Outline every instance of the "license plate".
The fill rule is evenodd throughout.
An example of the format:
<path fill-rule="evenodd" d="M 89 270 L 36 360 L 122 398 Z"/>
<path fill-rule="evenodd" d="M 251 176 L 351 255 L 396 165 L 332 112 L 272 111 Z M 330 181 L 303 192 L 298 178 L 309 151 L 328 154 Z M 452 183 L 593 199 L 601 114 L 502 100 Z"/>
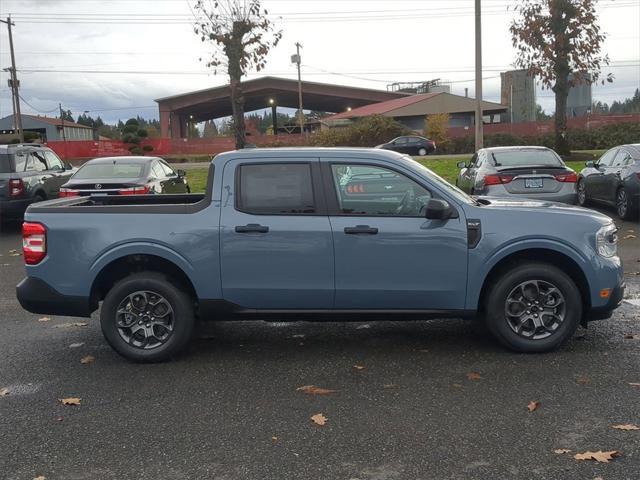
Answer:
<path fill-rule="evenodd" d="M 525 188 L 542 188 L 543 186 L 543 180 L 540 178 L 534 178 L 532 179 L 525 179 Z"/>

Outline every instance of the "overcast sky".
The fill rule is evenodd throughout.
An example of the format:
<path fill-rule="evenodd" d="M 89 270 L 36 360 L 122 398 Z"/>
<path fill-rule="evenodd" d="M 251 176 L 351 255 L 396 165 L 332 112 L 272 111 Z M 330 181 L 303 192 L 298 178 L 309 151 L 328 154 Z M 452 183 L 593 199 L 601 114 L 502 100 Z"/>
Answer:
<path fill-rule="evenodd" d="M 0 0 L 0 17 L 14 16 L 14 42 L 20 79 L 23 113 L 46 113 L 54 116 L 59 102 L 76 116 L 86 110 L 108 121 L 127 118 L 136 114 L 149 118 L 158 116 L 155 98 L 226 84 L 226 75 L 212 75 L 198 59 L 207 55 L 207 48 L 193 32 L 191 8 L 196 0 Z M 264 0 L 264 4 L 283 33 L 281 43 L 269 55 L 266 70 L 258 74 L 251 72 L 249 78 L 270 74 L 295 79 L 295 67 L 289 63 L 296 41 L 302 42 L 303 79 L 331 83 L 385 89 L 388 83 L 399 81 L 419 81 L 439 78 L 452 82 L 452 93 L 463 94 L 465 86 L 473 96 L 474 35 L 473 0 Z M 599 23 L 608 36 L 604 48 L 612 63 L 603 73 L 613 73 L 616 79 L 613 84 L 593 87 L 594 100 L 610 102 L 631 96 L 640 85 L 640 0 L 600 0 L 598 8 Z M 499 101 L 499 73 L 510 68 L 515 56 L 508 30 L 515 2 L 507 0 L 483 0 L 483 37 L 484 95 L 487 100 Z M 10 90 L 7 85 L 8 73 L 0 73 L 0 118 L 11 114 Z M 0 68 L 11 65 L 6 25 L 0 24 Z M 548 111 L 554 110 L 551 91 L 538 91 L 538 102 Z"/>

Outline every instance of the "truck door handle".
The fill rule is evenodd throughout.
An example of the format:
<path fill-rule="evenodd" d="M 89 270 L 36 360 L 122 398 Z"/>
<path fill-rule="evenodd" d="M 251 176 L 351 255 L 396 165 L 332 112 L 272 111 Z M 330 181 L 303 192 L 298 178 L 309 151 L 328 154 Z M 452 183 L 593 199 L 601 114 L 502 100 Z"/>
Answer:
<path fill-rule="evenodd" d="M 257 224 L 248 224 L 244 226 L 235 226 L 235 233 L 266 233 L 270 230 L 268 226 L 264 226 Z"/>
<path fill-rule="evenodd" d="M 365 234 L 374 235 L 378 233 L 378 228 L 372 227 L 367 226 L 369 225 L 358 225 L 354 227 L 344 227 L 344 234 Z"/>

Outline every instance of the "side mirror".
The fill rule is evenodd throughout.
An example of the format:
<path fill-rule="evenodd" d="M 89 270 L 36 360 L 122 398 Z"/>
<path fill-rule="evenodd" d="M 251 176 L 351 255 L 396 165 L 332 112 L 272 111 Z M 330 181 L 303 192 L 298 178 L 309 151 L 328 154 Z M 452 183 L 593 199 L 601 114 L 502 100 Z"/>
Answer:
<path fill-rule="evenodd" d="M 187 174 L 188 173 L 184 170 L 177 170 L 176 172 L 179 177 L 185 177 Z"/>
<path fill-rule="evenodd" d="M 73 168 L 73 166 L 69 163 L 64 163 L 64 169 L 67 170 L 72 170 Z"/>
<path fill-rule="evenodd" d="M 466 168 L 466 163 L 463 161 L 461 161 L 456 164 L 457 166 L 457 168 L 461 169 Z"/>
<path fill-rule="evenodd" d="M 451 218 L 456 216 L 455 211 L 448 202 L 438 199 L 430 199 L 427 204 L 425 210 L 425 217 L 428 219 L 439 220 L 443 220 Z"/>
<path fill-rule="evenodd" d="M 595 162 L 593 161 L 586 161 L 585 164 L 586 167 L 589 168 L 594 168 L 595 164 Z"/>

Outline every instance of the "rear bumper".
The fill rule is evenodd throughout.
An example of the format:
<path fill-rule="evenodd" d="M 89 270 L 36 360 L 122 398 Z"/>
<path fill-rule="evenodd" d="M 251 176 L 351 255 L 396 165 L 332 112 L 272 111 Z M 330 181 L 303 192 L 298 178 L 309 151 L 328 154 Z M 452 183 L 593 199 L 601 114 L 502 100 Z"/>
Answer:
<path fill-rule="evenodd" d="M 503 185 L 496 185 L 494 186 L 486 187 L 485 192 L 481 195 L 491 196 L 510 197 L 514 198 L 538 200 L 563 203 L 573 205 L 577 203 L 577 193 L 575 189 L 561 188 L 558 192 L 540 193 L 531 192 L 523 193 L 512 193 L 506 190 Z"/>
<path fill-rule="evenodd" d="M 23 308 L 32 313 L 39 314 L 84 317 L 89 317 L 91 313 L 90 303 L 88 297 L 83 297 L 64 295 L 60 293 L 43 280 L 35 277 L 26 277 L 17 285 L 16 290 L 17 299 Z"/>
<path fill-rule="evenodd" d="M 595 307 L 588 311 L 584 319 L 586 322 L 596 320 L 600 320 L 609 319 L 612 315 L 615 309 L 622 303 L 626 286 L 624 282 L 623 282 L 614 288 L 606 305 Z"/>
<path fill-rule="evenodd" d="M 12 200 L 4 199 L 0 200 L 0 219 L 19 219 L 23 218 L 26 208 L 32 203 L 32 199 L 27 198 L 25 199 L 18 199 Z"/>

